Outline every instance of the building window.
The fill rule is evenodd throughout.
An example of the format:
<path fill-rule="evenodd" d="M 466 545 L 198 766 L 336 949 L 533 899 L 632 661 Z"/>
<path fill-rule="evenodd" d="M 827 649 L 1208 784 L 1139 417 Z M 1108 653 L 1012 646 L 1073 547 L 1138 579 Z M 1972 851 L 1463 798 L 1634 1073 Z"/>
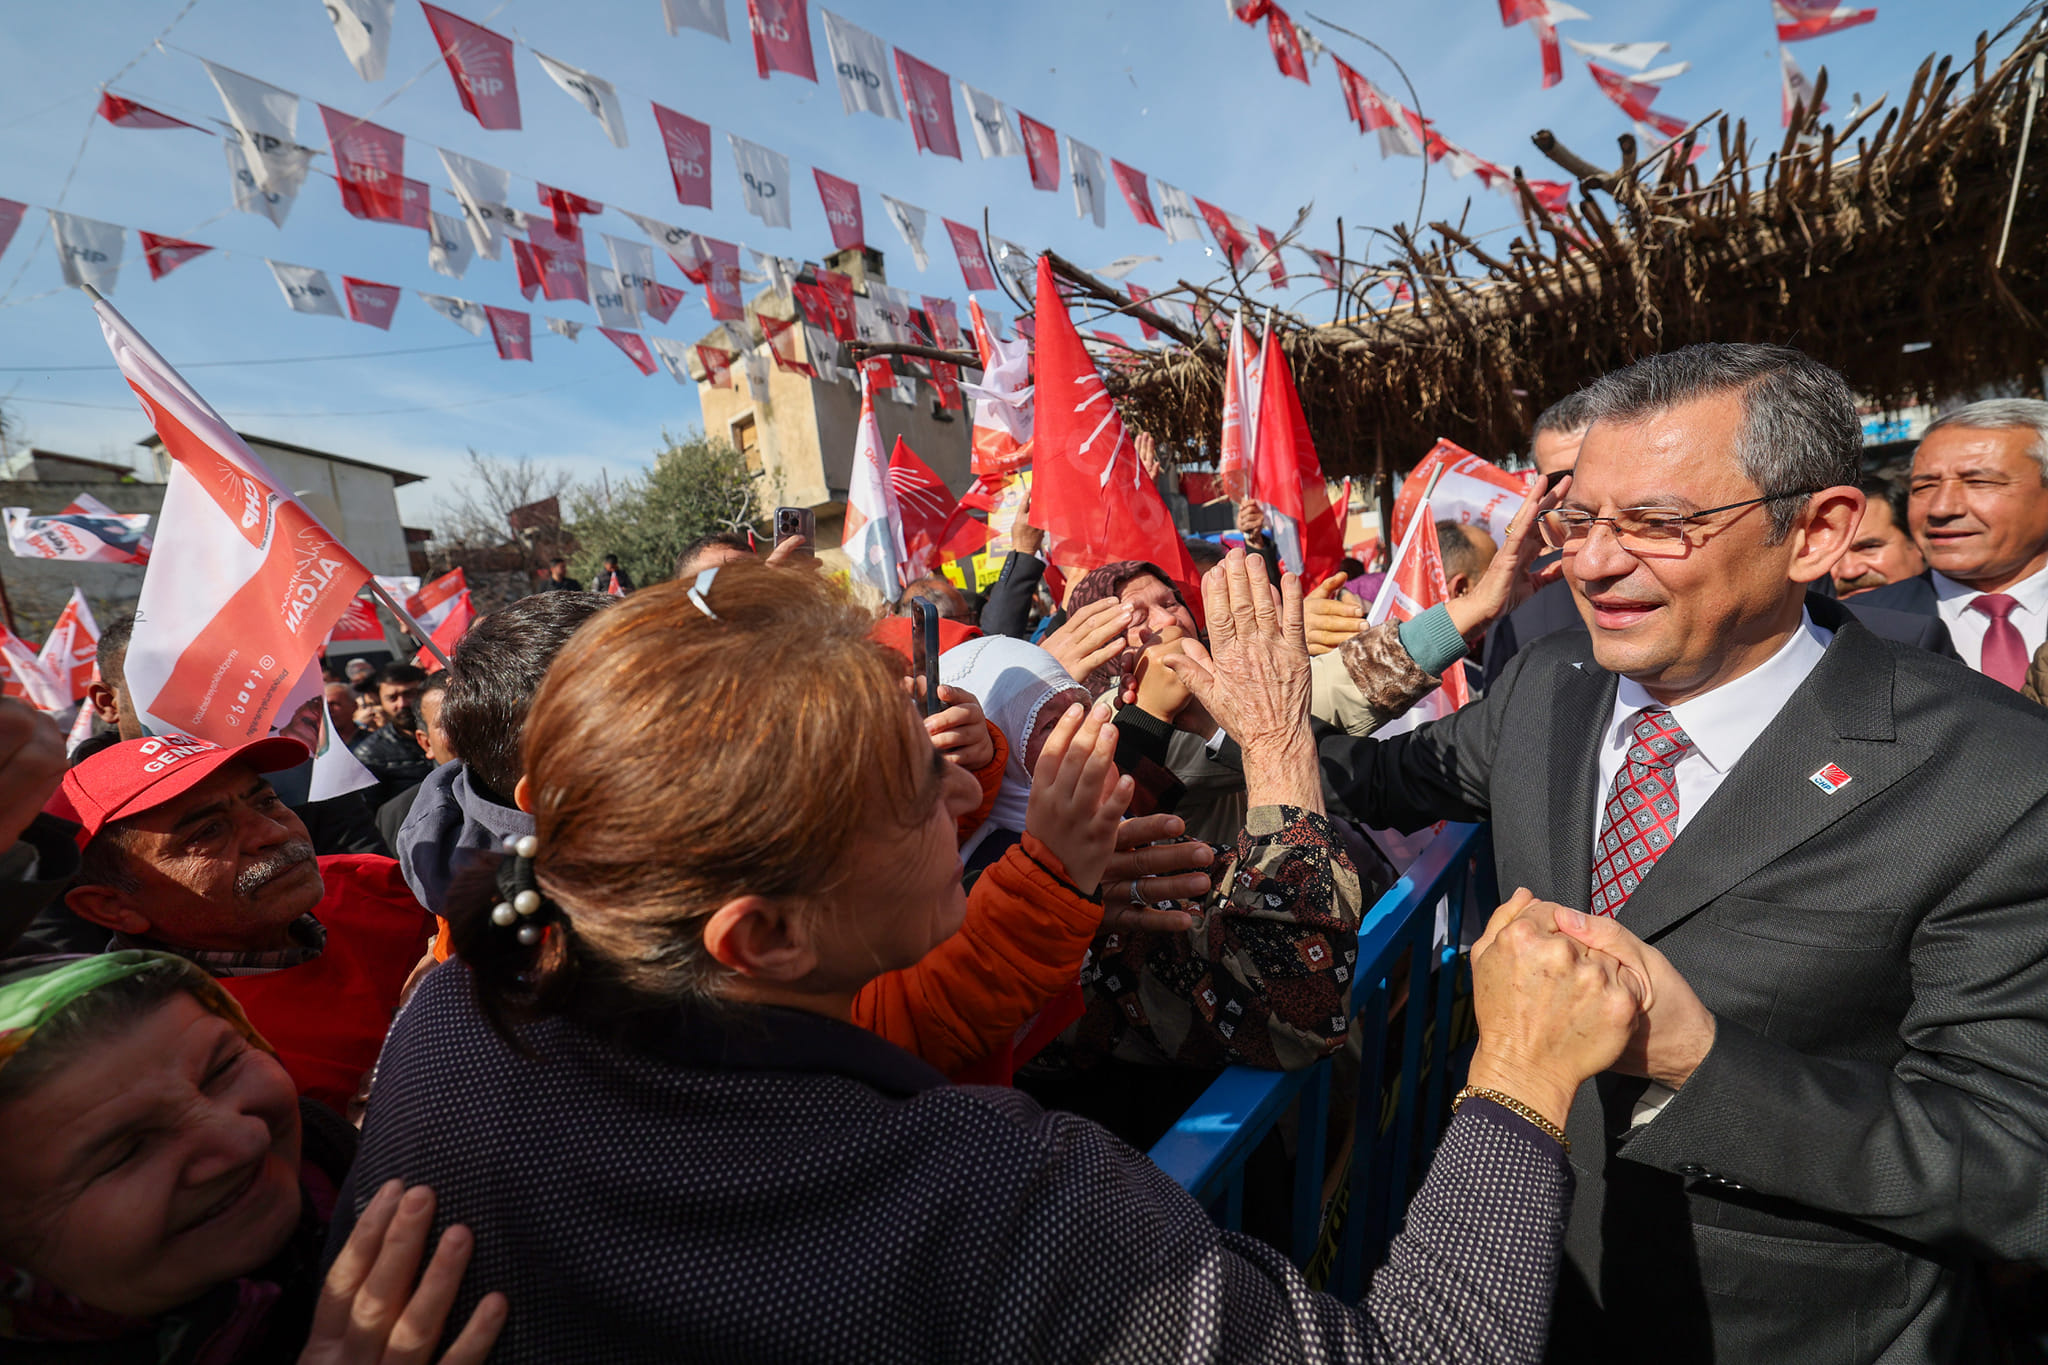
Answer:
<path fill-rule="evenodd" d="M 764 468 L 759 444 L 758 429 L 754 414 L 749 413 L 731 422 L 730 428 L 732 444 L 745 458 L 748 468 L 752 471 L 759 472 Z"/>

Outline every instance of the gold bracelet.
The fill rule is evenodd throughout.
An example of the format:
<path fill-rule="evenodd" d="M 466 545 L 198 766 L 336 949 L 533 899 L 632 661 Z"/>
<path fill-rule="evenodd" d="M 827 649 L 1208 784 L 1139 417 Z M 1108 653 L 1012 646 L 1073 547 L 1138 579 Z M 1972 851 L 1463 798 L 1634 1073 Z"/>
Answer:
<path fill-rule="evenodd" d="M 1467 1098 L 1477 1098 L 1492 1102 L 1523 1118 L 1560 1143 L 1568 1155 L 1571 1147 L 1570 1140 L 1563 1130 L 1539 1114 L 1525 1103 L 1498 1090 L 1467 1085 L 1454 1096 L 1452 1107 L 1454 1114 Z"/>

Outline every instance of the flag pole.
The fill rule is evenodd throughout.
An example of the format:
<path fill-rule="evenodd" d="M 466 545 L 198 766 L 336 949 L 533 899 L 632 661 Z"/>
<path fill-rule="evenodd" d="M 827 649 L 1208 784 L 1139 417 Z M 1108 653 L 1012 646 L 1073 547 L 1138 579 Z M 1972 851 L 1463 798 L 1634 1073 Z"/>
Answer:
<path fill-rule="evenodd" d="M 379 603 L 392 613 L 407 633 L 438 661 L 443 670 L 450 669 L 450 662 L 447 656 L 424 629 L 373 576 L 366 582 L 365 587 Z"/>
<path fill-rule="evenodd" d="M 1429 500 L 1448 465 L 1448 461 L 1438 463 L 1430 478 L 1413 516 L 1389 562 L 1383 581 L 1366 618 L 1368 627 L 1383 622 L 1389 609 L 1397 572 L 1422 522 L 1430 519 L 1431 515 Z"/>

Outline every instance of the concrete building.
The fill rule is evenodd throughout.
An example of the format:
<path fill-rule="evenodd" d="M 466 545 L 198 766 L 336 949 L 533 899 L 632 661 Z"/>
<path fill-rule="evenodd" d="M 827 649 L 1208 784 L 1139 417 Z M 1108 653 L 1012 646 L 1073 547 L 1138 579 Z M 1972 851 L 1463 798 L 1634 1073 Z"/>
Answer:
<path fill-rule="evenodd" d="M 413 573 L 408 536 L 425 537 L 401 525 L 394 490 L 425 477 L 354 458 L 241 433 L 245 442 L 373 572 L 397 577 Z M 170 462 L 154 433 L 140 444 L 147 451 L 142 470 L 98 460 L 35 449 L 20 452 L 0 463 L 0 506 L 25 507 L 33 514 L 57 513 L 81 493 L 88 493 L 117 512 L 160 514 Z M 40 645 L 75 586 L 83 589 L 97 618 L 103 622 L 134 610 L 145 571 L 143 566 L 18 558 L 11 554 L 0 555 L 0 578 L 20 632 L 31 644 Z M 154 519 L 149 533 L 160 534 Z"/>
<path fill-rule="evenodd" d="M 840 550 L 850 471 L 860 412 L 860 387 L 850 368 L 839 368 L 833 378 L 812 378 L 778 368 L 755 318 L 759 313 L 785 320 L 797 317 L 793 303 L 770 288 L 752 299 L 745 324 L 721 325 L 701 338 L 701 345 L 736 351 L 728 387 L 717 386 L 693 355 L 692 374 L 697 380 L 707 436 L 727 439 L 761 475 L 757 504 L 764 519 L 779 505 L 805 506 L 816 514 L 819 555 L 835 568 L 847 567 Z M 884 392 L 874 402 L 885 457 L 898 436 L 959 495 L 971 484 L 971 412 L 939 408 L 930 385 L 919 380 L 915 387 L 917 402 L 907 404 Z M 865 298 L 869 279 L 886 284 L 881 252 L 857 247 L 827 258 L 827 266 L 852 276 L 857 294 Z M 803 359 L 815 367 L 832 363 L 805 341 Z"/>

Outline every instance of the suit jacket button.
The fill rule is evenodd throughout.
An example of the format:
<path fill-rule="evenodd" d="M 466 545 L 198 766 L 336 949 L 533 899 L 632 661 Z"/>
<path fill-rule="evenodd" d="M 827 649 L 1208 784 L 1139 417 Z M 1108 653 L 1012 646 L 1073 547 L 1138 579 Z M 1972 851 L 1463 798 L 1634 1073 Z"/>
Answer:
<path fill-rule="evenodd" d="M 1701 1177 L 1707 1174 L 1705 1167 L 1695 1163 L 1683 1163 L 1676 1168 L 1679 1174 L 1691 1178 Z"/>

